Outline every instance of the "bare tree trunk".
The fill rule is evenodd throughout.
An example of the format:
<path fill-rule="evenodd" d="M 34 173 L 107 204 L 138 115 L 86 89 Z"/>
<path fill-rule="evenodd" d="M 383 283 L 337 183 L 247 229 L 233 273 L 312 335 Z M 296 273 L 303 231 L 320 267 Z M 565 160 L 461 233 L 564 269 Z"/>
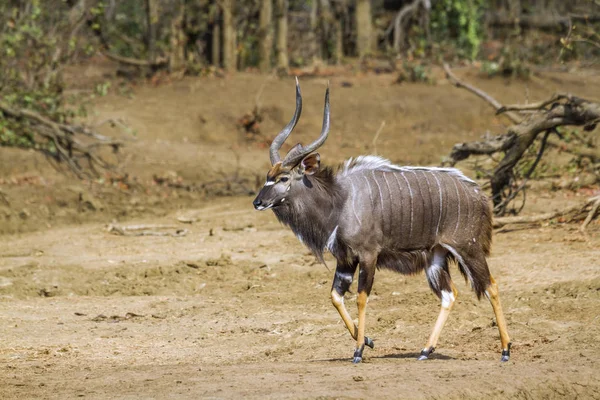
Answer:
<path fill-rule="evenodd" d="M 322 54 L 321 41 L 319 35 L 318 29 L 319 21 L 319 8 L 318 1 L 312 1 L 310 16 L 310 25 L 309 38 L 308 38 L 310 45 L 312 61 L 312 64 L 315 65 L 321 64 L 322 60 Z"/>
<path fill-rule="evenodd" d="M 404 6 L 398 13 L 395 18 L 394 23 L 394 37 L 393 48 L 396 53 L 399 54 L 404 46 L 406 40 L 404 32 L 408 30 L 408 26 L 403 22 L 410 19 L 418 10 L 420 5 L 423 4 L 427 9 L 428 0 L 414 0 L 413 2 Z"/>
<path fill-rule="evenodd" d="M 516 24 L 514 25 L 518 25 L 518 21 L 521 15 L 521 4 L 520 0 L 508 0 L 509 14 L 511 20 Z"/>
<path fill-rule="evenodd" d="M 345 22 L 348 21 L 348 9 L 346 0 L 339 0 L 333 4 L 329 3 L 331 11 L 331 17 L 333 26 L 335 43 L 333 58 L 336 64 L 341 64 L 344 56 L 344 48 Z"/>
<path fill-rule="evenodd" d="M 221 65 L 221 31 L 220 10 L 219 6 L 216 6 L 214 13 L 212 35 L 212 57 L 211 61 L 213 66 L 218 67 Z"/>
<path fill-rule="evenodd" d="M 169 68 L 171 72 L 184 70 L 185 66 L 185 57 L 186 37 L 184 29 L 185 0 L 177 0 L 175 7 L 176 7 L 175 14 L 171 22 L 170 42 L 171 48 L 169 59 Z"/>
<path fill-rule="evenodd" d="M 360 58 L 367 56 L 371 53 L 371 42 L 372 28 L 371 7 L 370 0 L 357 0 L 356 5 L 356 19 L 357 41 L 357 50 Z"/>
<path fill-rule="evenodd" d="M 432 42 L 431 38 L 430 23 L 430 17 L 432 5 L 430 0 L 425 0 L 421 2 L 423 3 L 423 8 L 421 17 L 421 21 L 420 21 L 422 29 L 424 30 L 428 49 L 431 47 Z"/>
<path fill-rule="evenodd" d="M 342 22 L 341 17 L 337 17 L 334 22 L 335 38 L 335 45 L 333 59 L 336 64 L 341 64 L 344 55 L 343 52 L 343 26 Z"/>
<path fill-rule="evenodd" d="M 148 57 L 148 61 L 152 64 L 156 59 L 156 46 L 157 30 L 159 18 L 159 11 L 158 0 L 146 0 L 147 31 L 146 41 L 147 43 Z"/>
<path fill-rule="evenodd" d="M 235 0 L 221 0 L 223 15 L 223 66 L 229 73 L 236 69 L 237 62 L 236 57 L 236 43 L 234 22 L 233 13 Z"/>
<path fill-rule="evenodd" d="M 287 50 L 288 26 L 288 0 L 277 0 L 277 36 L 276 41 L 277 63 L 277 69 L 281 72 L 287 72 L 289 67 L 289 63 Z"/>
<path fill-rule="evenodd" d="M 271 69 L 271 61 L 273 42 L 272 13 L 272 0 L 261 0 L 261 5 L 259 23 L 259 32 L 260 42 L 259 46 L 260 56 L 260 71 L 267 74 Z"/>
<path fill-rule="evenodd" d="M 338 45 L 337 36 L 332 37 L 332 35 L 337 35 L 336 29 L 338 26 L 338 22 L 335 17 L 330 0 L 320 0 L 320 5 L 321 9 L 320 14 L 321 15 L 320 22 L 320 33 L 321 55 L 322 58 L 334 58 L 335 63 L 339 62 L 334 53 L 337 51 L 337 47 L 331 50 L 327 44 L 333 39 L 334 43 L 334 47 Z"/>

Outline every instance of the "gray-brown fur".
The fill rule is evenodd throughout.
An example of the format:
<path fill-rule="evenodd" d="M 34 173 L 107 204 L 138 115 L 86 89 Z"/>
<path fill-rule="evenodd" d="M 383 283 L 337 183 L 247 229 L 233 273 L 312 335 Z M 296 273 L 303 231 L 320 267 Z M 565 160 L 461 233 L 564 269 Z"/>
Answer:
<path fill-rule="evenodd" d="M 448 250 L 448 259 L 456 259 L 462 272 L 469 278 L 478 296 L 483 294 L 490 282 L 489 271 L 484 257 L 489 254 L 492 233 L 491 214 L 486 197 L 476 184 L 455 169 L 408 167 L 398 167 L 381 158 L 369 156 L 348 161 L 337 176 L 336 183 L 349 189 L 348 198 L 344 206 L 338 234 L 342 243 L 351 248 L 378 252 L 377 266 L 392 269 L 403 274 L 419 272 L 431 263 L 432 249 L 439 245 Z M 439 297 L 441 287 L 437 286 L 435 291 Z"/>
<path fill-rule="evenodd" d="M 390 269 L 405 274 L 418 273 L 430 264 L 434 247 L 441 246 L 448 250 L 447 258 L 457 260 L 461 271 L 471 282 L 478 296 L 484 293 L 490 281 L 485 256 L 489 254 L 491 235 L 491 215 L 486 197 L 475 183 L 454 169 L 398 167 L 381 158 L 369 156 L 350 160 L 334 175 L 328 167 L 311 176 L 304 176 L 290 190 L 285 202 L 273 209 L 278 219 L 290 227 L 299 239 L 321 259 L 326 248 L 340 261 L 357 258 L 360 252 L 375 252 L 377 256 L 377 267 Z M 446 285 L 432 283 L 437 296 Z"/>
<path fill-rule="evenodd" d="M 279 150 L 298 120 L 301 108 L 300 88 L 297 81 L 296 94 L 296 111 L 290 123 L 277 135 L 270 149 L 272 166 L 267 175 L 267 181 L 253 202 L 257 211 L 272 208 L 279 221 L 289 226 L 299 239 L 322 261 L 326 248 L 336 257 L 337 265 L 332 287 L 331 298 L 349 332 L 356 341 L 354 362 L 361 362 L 364 346 L 374 347 L 373 341 L 365 336 L 366 304 L 373 285 L 376 268 L 387 268 L 403 274 L 414 274 L 424 270 L 431 289 L 442 300 L 441 310 L 431 335 L 419 359 L 427 359 L 434 350 L 444 324 L 455 301 L 457 292 L 450 277 L 448 262 L 454 260 L 479 297 L 486 294 L 490 300 L 496 316 L 502 344 L 502 361 L 508 361 L 510 354 L 510 343 L 495 281 L 490 274 L 486 260 L 490 250 L 492 229 L 491 213 L 486 196 L 481 191 L 477 184 L 455 169 L 395 166 L 385 159 L 373 156 L 364 156 L 349 160 L 334 173 L 329 167 L 321 168 L 319 154 L 313 152 L 327 140 L 329 129 L 329 88 L 326 92 L 323 125 L 319 138 L 307 146 L 295 145 L 282 161 Z M 344 296 L 350 286 L 359 267 L 357 304 L 358 308 L 358 324 L 354 323 L 344 304 Z"/>

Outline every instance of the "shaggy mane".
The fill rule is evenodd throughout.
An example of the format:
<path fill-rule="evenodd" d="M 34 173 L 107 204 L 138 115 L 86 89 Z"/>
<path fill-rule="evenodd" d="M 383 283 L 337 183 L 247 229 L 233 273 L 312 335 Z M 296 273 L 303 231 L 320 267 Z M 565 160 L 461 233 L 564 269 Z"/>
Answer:
<path fill-rule="evenodd" d="M 419 170 L 424 171 L 435 171 L 444 172 L 454 176 L 460 180 L 469 184 L 476 185 L 476 182 L 467 177 L 459 170 L 455 168 L 426 167 L 414 166 L 398 166 L 392 163 L 387 159 L 377 156 L 360 156 L 355 158 L 351 158 L 345 161 L 340 171 L 340 176 L 347 176 L 362 171 L 368 171 L 373 170 L 385 172 L 389 172 L 398 171 L 398 172 Z"/>

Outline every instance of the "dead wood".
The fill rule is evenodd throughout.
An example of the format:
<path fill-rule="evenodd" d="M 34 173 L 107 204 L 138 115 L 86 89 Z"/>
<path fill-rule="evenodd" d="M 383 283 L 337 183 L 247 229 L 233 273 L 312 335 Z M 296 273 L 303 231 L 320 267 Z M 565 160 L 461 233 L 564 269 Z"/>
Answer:
<path fill-rule="evenodd" d="M 415 15 L 421 6 L 428 12 L 431 7 L 430 2 L 426 0 L 413 0 L 411 3 L 407 4 L 399 11 L 386 31 L 386 37 L 393 30 L 394 32 L 393 39 L 393 47 L 395 52 L 399 53 L 404 43 L 407 29 L 407 25 L 405 22 L 409 20 Z"/>
<path fill-rule="evenodd" d="M 377 147 L 377 141 L 386 124 L 385 120 L 384 122 L 383 120 L 380 125 L 380 126 L 376 132 L 372 141 L 372 144 L 373 154 L 377 155 L 378 154 Z"/>
<path fill-rule="evenodd" d="M 452 165 L 473 155 L 504 153 L 503 157 L 496 166 L 490 178 L 495 215 L 504 215 L 507 211 L 508 204 L 515 198 L 517 194 L 525 189 L 525 183 L 542 156 L 550 134 L 555 133 L 559 136 L 557 129 L 562 126 L 583 126 L 585 130 L 593 130 L 600 121 L 600 104 L 586 99 L 563 93 L 557 93 L 547 100 L 533 104 L 504 106 L 484 91 L 460 80 L 454 75 L 446 63 L 444 67 L 447 78 L 457 87 L 466 89 L 481 98 L 494 107 L 497 114 L 506 115 L 513 123 L 507 130 L 505 134 L 492 137 L 483 141 L 456 144 L 453 148 L 447 162 Z M 533 167 L 528 171 L 522 184 L 516 185 L 514 168 L 541 133 L 545 133 L 543 142 Z M 592 162 L 597 159 L 593 156 Z"/>
<path fill-rule="evenodd" d="M 591 208 L 582 225 L 580 228 L 581 231 L 584 232 L 589 224 L 596 215 L 600 206 L 600 196 L 598 196 L 592 205 Z"/>
<path fill-rule="evenodd" d="M 111 224 L 107 228 L 107 232 L 117 235 L 126 236 L 166 236 L 179 237 L 187 235 L 188 230 L 178 228 L 177 226 L 153 224 L 145 225 L 135 225 L 123 226 Z"/>
<path fill-rule="evenodd" d="M 489 104 L 495 109 L 497 113 L 505 107 L 499 102 L 491 96 L 482 90 L 471 85 L 465 82 L 460 80 L 454 75 L 450 69 L 448 64 L 444 64 L 443 67 L 446 74 L 447 79 L 458 88 L 463 88 L 473 93 L 484 100 Z M 518 123 L 522 121 L 521 117 L 511 112 L 506 112 L 505 115 L 510 118 L 513 123 Z"/>
<path fill-rule="evenodd" d="M 1 203 L 7 206 L 10 206 L 10 201 L 9 203 L 8 198 L 6 194 L 6 193 L 1 190 L 0 191 L 0 203 Z"/>
<path fill-rule="evenodd" d="M 51 152 L 43 146 L 34 148 L 57 161 L 66 163 L 71 171 L 79 177 L 91 177 L 97 175 L 96 168 L 107 169 L 114 169 L 113 165 L 97 154 L 96 150 L 100 147 L 110 147 L 115 154 L 124 143 L 122 140 L 118 140 L 99 134 L 89 127 L 84 125 L 70 124 L 56 122 L 49 118 L 30 109 L 14 108 L 0 101 L 0 118 L 9 118 L 27 122 L 28 134 L 34 136 L 34 142 L 38 143 L 35 136 L 53 144 L 56 150 Z M 113 126 L 126 127 L 120 122 L 112 121 Z M 87 161 L 89 169 L 82 165 L 81 160 Z"/>
<path fill-rule="evenodd" d="M 545 222 L 558 218 L 562 218 L 566 222 L 572 222 L 584 220 L 580 230 L 584 231 L 596 215 L 600 205 L 600 195 L 587 199 L 584 204 L 579 204 L 560 210 L 536 215 L 526 216 L 495 217 L 493 221 L 493 226 L 495 229 L 502 228 L 509 225 L 514 225 L 529 224 L 533 226 L 539 226 L 539 224 Z"/>
<path fill-rule="evenodd" d="M 514 143 L 516 136 L 512 134 L 504 134 L 488 137 L 484 141 L 476 142 L 468 142 L 455 144 L 452 149 L 451 153 L 447 162 L 453 165 L 457 162 L 466 159 L 472 155 L 489 155 L 508 150 Z"/>
<path fill-rule="evenodd" d="M 136 66 L 139 67 L 152 67 L 157 68 L 162 67 L 166 67 L 169 61 L 165 58 L 158 58 L 151 60 L 153 61 L 147 60 L 128 57 L 120 56 L 111 52 L 106 48 L 99 52 L 106 57 L 112 60 L 123 64 Z"/>

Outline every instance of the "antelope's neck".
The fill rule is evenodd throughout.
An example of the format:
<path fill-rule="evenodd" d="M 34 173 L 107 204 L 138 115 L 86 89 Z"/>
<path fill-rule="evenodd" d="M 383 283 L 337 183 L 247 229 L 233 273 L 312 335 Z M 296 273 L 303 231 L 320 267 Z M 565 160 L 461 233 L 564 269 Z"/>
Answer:
<path fill-rule="evenodd" d="M 345 194 L 333 179 L 323 182 L 317 178 L 309 178 L 310 185 L 300 188 L 287 199 L 283 205 L 273 209 L 279 221 L 290 227 L 299 240 L 304 244 L 322 261 L 323 253 L 330 236 L 338 224 L 338 219 L 343 203 Z"/>

